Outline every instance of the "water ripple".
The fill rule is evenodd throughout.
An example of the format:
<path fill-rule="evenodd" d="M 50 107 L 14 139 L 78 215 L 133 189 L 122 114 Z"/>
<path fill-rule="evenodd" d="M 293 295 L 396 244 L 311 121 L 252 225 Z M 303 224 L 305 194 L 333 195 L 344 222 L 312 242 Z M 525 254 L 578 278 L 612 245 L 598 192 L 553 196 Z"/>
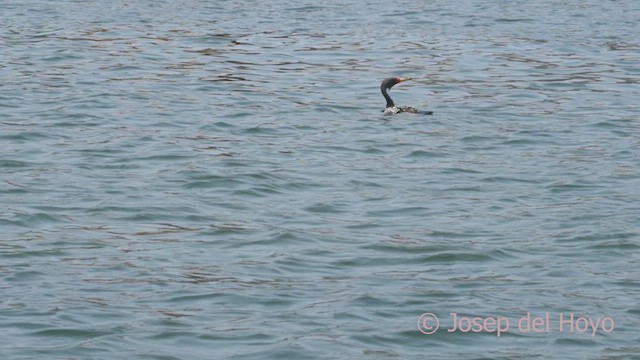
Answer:
<path fill-rule="evenodd" d="M 8 358 L 116 358 L 183 359 L 423 357 L 428 343 L 430 354 L 442 359 L 559 357 L 567 359 L 634 356 L 640 350 L 636 345 L 638 281 L 636 251 L 639 246 L 639 81 L 638 4 L 628 0 L 612 2 L 423 2 L 408 0 L 386 4 L 351 2 L 304 3 L 178 0 L 94 3 L 28 1 L 3 2 L 2 52 L 0 94 L 0 222 L 4 232 L 0 245 L 0 321 L 6 340 L 0 354 Z M 499 339 L 490 334 L 443 332 L 427 337 L 414 328 L 417 316 L 428 311 L 444 318 L 453 311 L 475 316 L 518 316 L 529 311 L 614 317 L 617 329 L 610 334 L 510 334 Z M 435 111 L 433 117 L 383 116 L 379 81 L 386 76 L 410 76 L 416 79 L 393 88 L 396 103 Z"/>

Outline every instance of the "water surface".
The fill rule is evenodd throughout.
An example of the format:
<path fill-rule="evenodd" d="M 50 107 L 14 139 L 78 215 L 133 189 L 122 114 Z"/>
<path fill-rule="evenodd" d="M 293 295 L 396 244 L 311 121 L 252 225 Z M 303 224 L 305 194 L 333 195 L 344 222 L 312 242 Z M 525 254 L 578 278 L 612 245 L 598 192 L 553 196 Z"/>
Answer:
<path fill-rule="evenodd" d="M 335 1 L 210 2 L 193 0 L 80 2 L 31 0 L 2 2 L 0 35 L 0 283 L 0 356 L 9 359 L 209 359 L 213 358 L 404 359 L 431 357 L 442 359 L 638 359 L 640 212 L 640 80 L 639 5 L 634 1 L 403 1 L 385 4 L 361 0 L 346 4 Z M 565 314 L 615 320 L 613 332 L 584 333 L 560 331 L 555 321 L 547 333 L 526 333 L 513 328 L 506 334 L 449 331 L 452 311 L 468 317 L 507 317 L 514 323 L 524 315 Z M 383 116 L 379 82 L 387 76 L 414 76 L 390 92 L 396 103 L 435 111 L 434 116 Z M 440 316 L 440 331 L 424 336 L 415 324 L 426 311 Z"/>

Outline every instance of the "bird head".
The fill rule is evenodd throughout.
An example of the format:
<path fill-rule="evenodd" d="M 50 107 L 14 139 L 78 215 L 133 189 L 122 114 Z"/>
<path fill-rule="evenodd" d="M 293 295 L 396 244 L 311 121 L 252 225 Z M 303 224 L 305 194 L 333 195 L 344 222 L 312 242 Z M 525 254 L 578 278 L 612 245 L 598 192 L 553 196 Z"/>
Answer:
<path fill-rule="evenodd" d="M 382 89 L 389 89 L 395 85 L 402 82 L 410 80 L 412 80 L 412 78 L 398 77 L 394 77 L 383 80 L 381 86 Z"/>

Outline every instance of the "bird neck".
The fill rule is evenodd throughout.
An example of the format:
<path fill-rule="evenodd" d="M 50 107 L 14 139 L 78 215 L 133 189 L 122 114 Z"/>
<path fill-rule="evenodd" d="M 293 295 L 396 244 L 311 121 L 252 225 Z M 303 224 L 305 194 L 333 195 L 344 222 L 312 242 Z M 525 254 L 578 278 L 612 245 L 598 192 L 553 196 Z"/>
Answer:
<path fill-rule="evenodd" d="M 392 107 L 396 106 L 395 105 L 393 101 L 389 95 L 386 88 L 382 88 L 381 91 L 383 95 L 386 100 L 386 108 Z"/>

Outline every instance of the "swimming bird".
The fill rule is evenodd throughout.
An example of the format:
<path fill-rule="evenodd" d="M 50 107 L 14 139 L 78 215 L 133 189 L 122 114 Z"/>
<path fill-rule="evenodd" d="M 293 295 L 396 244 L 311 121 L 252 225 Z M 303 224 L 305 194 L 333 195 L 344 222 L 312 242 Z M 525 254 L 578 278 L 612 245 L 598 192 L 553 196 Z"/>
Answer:
<path fill-rule="evenodd" d="M 393 78 L 388 78 L 382 81 L 380 89 L 381 89 L 382 94 L 386 100 L 386 107 L 383 111 L 385 115 L 395 114 L 404 112 L 417 114 L 421 114 L 428 115 L 434 113 L 431 111 L 420 111 L 412 106 L 407 106 L 397 107 L 389 95 L 387 91 L 391 89 L 395 85 L 404 81 L 413 80 L 412 78 L 392 77 Z"/>

